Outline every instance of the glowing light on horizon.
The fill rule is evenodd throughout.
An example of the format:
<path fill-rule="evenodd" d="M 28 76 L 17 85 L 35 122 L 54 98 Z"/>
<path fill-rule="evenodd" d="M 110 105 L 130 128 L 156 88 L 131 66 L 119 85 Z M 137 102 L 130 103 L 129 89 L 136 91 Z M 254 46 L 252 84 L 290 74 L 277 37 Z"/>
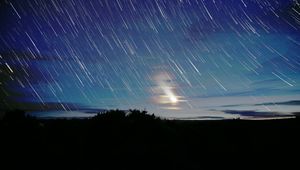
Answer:
<path fill-rule="evenodd" d="M 178 101 L 177 97 L 173 95 L 169 96 L 170 101 L 173 103 L 177 103 Z"/>
<path fill-rule="evenodd" d="M 169 73 L 163 72 L 154 76 L 154 80 L 157 86 L 154 98 L 154 101 L 159 104 L 168 105 L 174 106 L 179 104 L 179 102 L 182 102 L 181 98 L 183 98 L 183 97 L 176 94 L 176 86 L 172 78 Z M 162 107 L 165 108 L 171 108 L 169 107 Z M 179 107 L 178 105 L 177 107 Z"/>

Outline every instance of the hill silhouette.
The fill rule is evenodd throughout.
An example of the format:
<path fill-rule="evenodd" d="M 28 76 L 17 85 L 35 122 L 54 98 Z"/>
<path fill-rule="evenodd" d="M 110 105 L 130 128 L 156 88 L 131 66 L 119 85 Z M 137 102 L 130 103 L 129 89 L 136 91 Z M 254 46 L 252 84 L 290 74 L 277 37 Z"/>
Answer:
<path fill-rule="evenodd" d="M 165 120 L 149 114 L 145 111 L 135 110 L 124 111 L 118 110 L 113 110 L 97 114 L 96 116 L 88 119 L 39 119 L 29 116 L 23 111 L 18 110 L 7 113 L 4 119 L 0 121 L 1 149 L 2 161 L 8 163 L 9 169 L 20 164 L 10 162 L 24 162 L 21 167 L 26 168 L 46 169 L 40 167 L 41 163 L 48 168 L 63 169 L 134 169 L 198 169 L 208 162 L 203 160 L 219 161 L 227 158 L 234 159 L 241 158 L 246 160 L 250 158 L 256 160 L 276 157 L 280 155 L 287 155 L 296 154 L 300 152 L 298 133 L 300 129 L 299 119 L 268 120 L 262 121 L 232 120 L 204 121 L 195 121 Z"/>

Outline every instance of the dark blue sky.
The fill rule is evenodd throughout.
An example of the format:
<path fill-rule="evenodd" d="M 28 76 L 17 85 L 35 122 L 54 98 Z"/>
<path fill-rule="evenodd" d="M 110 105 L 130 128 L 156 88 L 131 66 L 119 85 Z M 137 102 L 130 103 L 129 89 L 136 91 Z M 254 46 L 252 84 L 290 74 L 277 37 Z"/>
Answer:
<path fill-rule="evenodd" d="M 298 105 L 257 105 L 264 103 L 300 100 L 300 55 L 300 8 L 297 0 L 266 0 L 262 1 L 250 0 L 123 0 L 41 0 L 37 1 L 27 0 L 7 0 L 0 3 L 0 77 L 0 86 L 1 106 L 4 110 L 19 107 L 34 110 L 39 108 L 72 110 L 78 108 L 128 109 L 133 108 L 146 109 L 159 115 L 169 117 L 214 116 L 232 117 L 237 115 L 222 108 L 225 104 L 233 106 L 230 110 L 249 110 L 258 113 L 267 112 L 288 114 L 299 109 Z"/>

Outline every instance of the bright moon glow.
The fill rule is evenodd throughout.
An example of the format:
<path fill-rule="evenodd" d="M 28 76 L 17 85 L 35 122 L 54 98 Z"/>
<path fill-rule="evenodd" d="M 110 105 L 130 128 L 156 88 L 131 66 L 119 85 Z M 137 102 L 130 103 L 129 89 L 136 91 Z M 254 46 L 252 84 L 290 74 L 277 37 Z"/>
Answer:
<path fill-rule="evenodd" d="M 173 82 L 171 74 L 170 76 L 167 72 L 163 72 L 158 74 L 154 77 L 155 82 L 157 85 L 157 90 L 156 94 L 157 94 L 154 99 L 157 103 L 163 104 L 166 105 L 170 104 L 173 106 L 179 102 L 178 98 L 180 97 L 175 93 L 175 89 L 176 85 Z"/>
<path fill-rule="evenodd" d="M 177 103 L 178 100 L 176 96 L 172 95 L 170 96 L 169 97 L 170 101 L 173 103 Z"/>

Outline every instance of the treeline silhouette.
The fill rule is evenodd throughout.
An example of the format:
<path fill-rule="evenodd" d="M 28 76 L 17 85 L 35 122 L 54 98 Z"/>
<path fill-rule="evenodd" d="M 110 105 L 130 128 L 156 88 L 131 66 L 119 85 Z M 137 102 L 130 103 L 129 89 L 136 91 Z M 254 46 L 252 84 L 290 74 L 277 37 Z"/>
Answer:
<path fill-rule="evenodd" d="M 113 110 L 100 113 L 90 119 L 38 119 L 28 115 L 24 111 L 16 110 L 7 113 L 0 123 L 2 165 L 5 161 L 11 167 L 18 166 L 21 161 L 23 167 L 41 169 L 49 168 L 62 169 L 130 169 L 134 168 L 143 169 L 199 169 L 209 160 L 215 161 L 229 158 L 233 159 L 250 157 L 257 161 L 262 158 L 278 157 L 278 154 L 282 155 L 299 154 L 299 119 L 270 120 L 260 121 L 234 120 L 200 121 L 165 120 L 149 114 L 145 111 L 135 110 L 124 111 L 120 110 Z M 11 164 L 7 162 L 16 162 Z"/>

